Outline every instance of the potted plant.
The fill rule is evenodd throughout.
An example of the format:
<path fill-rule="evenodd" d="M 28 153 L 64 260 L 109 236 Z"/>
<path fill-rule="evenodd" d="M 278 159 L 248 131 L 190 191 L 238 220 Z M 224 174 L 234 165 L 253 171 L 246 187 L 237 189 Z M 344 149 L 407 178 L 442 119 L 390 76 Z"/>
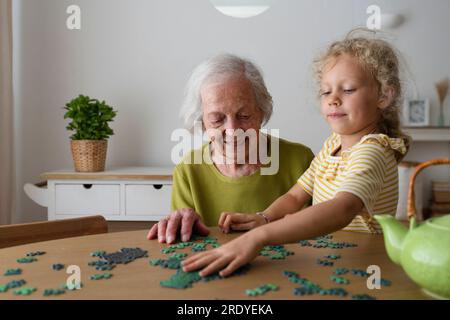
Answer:
<path fill-rule="evenodd" d="M 105 166 L 107 149 L 107 139 L 114 134 L 108 123 L 114 120 L 117 113 L 113 108 L 105 103 L 87 96 L 80 95 L 66 104 L 64 119 L 70 119 L 72 120 L 66 128 L 67 130 L 76 132 L 71 136 L 71 148 L 76 172 L 100 172 L 105 170 Z"/>

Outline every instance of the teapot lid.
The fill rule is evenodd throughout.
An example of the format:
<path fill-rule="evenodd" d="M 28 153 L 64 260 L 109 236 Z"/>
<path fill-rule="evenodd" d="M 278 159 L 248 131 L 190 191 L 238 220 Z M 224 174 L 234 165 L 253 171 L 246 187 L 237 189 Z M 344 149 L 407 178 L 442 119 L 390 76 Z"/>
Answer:
<path fill-rule="evenodd" d="M 427 222 L 427 224 L 431 226 L 436 228 L 448 230 L 450 231 L 450 213 L 449 215 L 445 215 L 441 217 L 428 219 Z"/>

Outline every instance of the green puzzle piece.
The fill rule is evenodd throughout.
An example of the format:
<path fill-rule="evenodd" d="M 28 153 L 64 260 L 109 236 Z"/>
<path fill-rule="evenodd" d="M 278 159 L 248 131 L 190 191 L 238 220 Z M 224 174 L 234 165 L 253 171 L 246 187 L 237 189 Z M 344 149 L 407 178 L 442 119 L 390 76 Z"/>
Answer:
<path fill-rule="evenodd" d="M 24 296 L 25 295 L 29 295 L 33 293 L 38 289 L 34 288 L 31 288 L 23 287 L 25 288 L 21 288 L 14 291 L 15 296 L 16 295 L 20 295 Z"/>
<path fill-rule="evenodd" d="M 201 277 L 198 272 L 185 272 L 180 269 L 178 269 L 177 273 L 170 278 L 169 280 L 161 281 L 160 284 L 162 287 L 180 289 L 185 289 L 191 287 L 193 283 L 201 280 Z"/>

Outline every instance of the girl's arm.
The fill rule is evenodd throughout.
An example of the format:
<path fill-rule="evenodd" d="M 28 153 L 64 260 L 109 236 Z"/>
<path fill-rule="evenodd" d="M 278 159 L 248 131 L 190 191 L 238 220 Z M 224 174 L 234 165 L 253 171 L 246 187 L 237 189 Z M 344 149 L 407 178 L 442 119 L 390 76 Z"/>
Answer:
<path fill-rule="evenodd" d="M 334 199 L 305 209 L 301 211 L 269 224 L 259 227 L 248 232 L 233 240 L 219 248 L 192 256 L 183 262 L 183 270 L 189 272 L 203 268 L 199 275 L 206 276 L 220 270 L 220 275 L 225 277 L 233 273 L 235 270 L 253 260 L 264 246 L 291 243 L 305 239 L 310 239 L 320 235 L 328 234 L 341 229 L 348 225 L 364 206 L 362 201 L 354 195 L 349 193 L 339 193 Z"/>
<path fill-rule="evenodd" d="M 297 183 L 287 193 L 280 197 L 274 202 L 263 212 L 268 218 L 272 222 L 280 219 L 284 217 L 289 214 L 297 212 L 303 208 L 310 200 L 311 196 Z"/>
<path fill-rule="evenodd" d="M 334 199 L 312 206 L 292 215 L 288 215 L 283 219 L 261 227 L 252 231 L 256 238 L 262 239 L 264 246 L 274 244 L 291 243 L 306 239 L 311 239 L 318 236 L 331 233 L 346 227 L 361 210 L 364 206 L 363 202 L 356 196 L 349 193 L 343 192 L 337 194 Z"/>
<path fill-rule="evenodd" d="M 281 196 L 266 209 L 263 213 L 271 222 L 282 218 L 288 214 L 291 214 L 299 211 L 310 201 L 311 197 L 299 184 L 295 184 L 288 192 Z M 255 228 L 266 223 L 265 219 L 259 215 L 238 213 L 223 212 L 219 219 L 218 226 L 227 234 L 230 230 L 243 231 Z"/>

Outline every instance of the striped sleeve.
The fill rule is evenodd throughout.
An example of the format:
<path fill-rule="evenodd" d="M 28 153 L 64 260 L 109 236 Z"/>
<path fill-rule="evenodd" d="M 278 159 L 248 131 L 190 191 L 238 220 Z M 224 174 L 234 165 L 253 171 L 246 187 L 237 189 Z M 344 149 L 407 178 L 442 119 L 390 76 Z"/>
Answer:
<path fill-rule="evenodd" d="M 370 143 L 366 143 L 358 146 L 354 149 L 349 158 L 345 177 L 337 192 L 347 192 L 356 196 L 362 200 L 368 213 L 372 215 L 374 214 L 374 206 L 382 191 L 382 187 L 386 176 L 388 157 L 384 147 L 378 144 Z"/>
<path fill-rule="evenodd" d="M 319 161 L 317 156 L 316 156 L 311 163 L 310 166 L 303 174 L 298 180 L 298 183 L 304 190 L 306 192 L 311 196 L 313 196 L 314 189 L 314 185 L 315 173 L 317 169 Z"/>
<path fill-rule="evenodd" d="M 315 173 L 320 166 L 321 162 L 326 158 L 326 156 L 335 145 L 336 135 L 334 134 L 325 141 L 323 146 L 321 150 L 317 156 L 313 160 L 310 165 L 310 166 L 298 180 L 298 184 L 311 196 L 313 196 L 314 190 Z"/>

